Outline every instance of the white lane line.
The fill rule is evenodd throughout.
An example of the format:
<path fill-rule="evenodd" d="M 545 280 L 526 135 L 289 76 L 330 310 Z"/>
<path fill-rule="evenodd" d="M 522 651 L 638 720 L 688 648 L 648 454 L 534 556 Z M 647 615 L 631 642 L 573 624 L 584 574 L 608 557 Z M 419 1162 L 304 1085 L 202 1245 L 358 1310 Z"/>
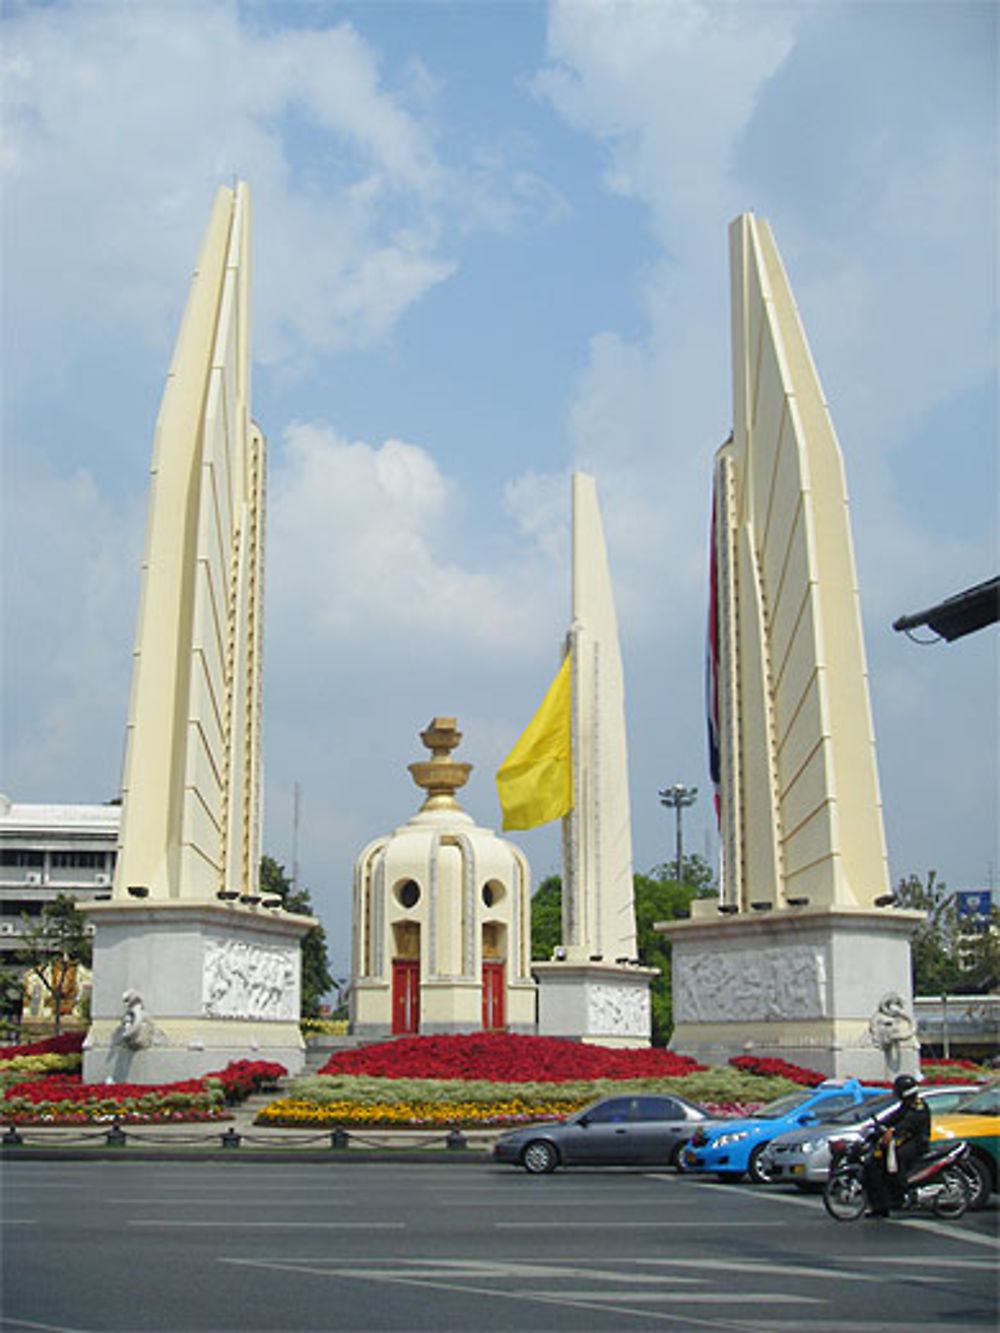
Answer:
<path fill-rule="evenodd" d="M 915 1266 L 927 1269 L 929 1262 L 926 1257 L 871 1255 L 873 1256 L 852 1255 L 851 1262 L 876 1264 L 881 1267 L 886 1265 Z M 995 1271 L 996 1265 L 993 1259 L 949 1259 L 935 1256 L 933 1260 L 933 1268 L 952 1268 L 982 1271 Z"/>
<path fill-rule="evenodd" d="M 631 1221 L 568 1221 L 563 1219 L 550 1221 L 493 1222 L 494 1229 L 517 1230 L 536 1230 L 540 1229 L 577 1230 L 597 1229 L 606 1230 L 611 1226 L 618 1230 L 626 1229 L 647 1230 L 670 1229 L 705 1229 L 705 1222 L 687 1221 L 637 1222 Z M 714 1231 L 737 1229 L 763 1230 L 788 1227 L 790 1223 L 784 1221 L 744 1222 L 713 1222 L 710 1228 Z"/>
<path fill-rule="evenodd" d="M 126 1225 L 156 1228 L 173 1228 L 239 1230 L 258 1229 L 262 1230 L 325 1229 L 379 1230 L 404 1230 L 406 1225 L 402 1222 L 324 1221 L 278 1221 L 270 1220 L 250 1221 L 143 1219 L 130 1219 Z"/>
<path fill-rule="evenodd" d="M 786 1278 L 790 1276 L 816 1277 L 828 1280 L 835 1271 L 838 1280 L 868 1283 L 883 1281 L 878 1275 L 846 1272 L 841 1272 L 830 1267 L 816 1267 L 796 1264 L 793 1260 L 782 1264 L 751 1260 L 723 1260 L 715 1258 L 650 1258 L 631 1261 L 647 1267 L 664 1267 L 703 1270 L 711 1272 L 735 1272 L 779 1275 Z"/>
<path fill-rule="evenodd" d="M 84 1331 L 65 1325 L 54 1325 L 8 1316 L 3 1316 L 3 1327 L 7 1330 L 19 1329 L 30 1330 L 34 1333 L 84 1333 Z"/>
<path fill-rule="evenodd" d="M 674 1303 L 693 1303 L 726 1305 L 763 1304 L 773 1305 L 786 1304 L 807 1304 L 816 1305 L 829 1304 L 824 1298 L 773 1292 L 753 1293 L 685 1292 L 643 1292 L 638 1295 L 643 1302 Z M 610 1304 L 620 1304 L 632 1294 L 625 1291 L 587 1291 L 579 1294 L 584 1300 Z M 536 1291 L 535 1295 L 540 1298 L 558 1300 L 561 1294 L 557 1292 Z"/>
<path fill-rule="evenodd" d="M 501 1298 L 568 1309 L 575 1309 L 607 1313 L 607 1307 L 599 1302 L 591 1303 L 583 1296 L 574 1297 L 545 1295 L 540 1296 L 530 1291 L 505 1290 L 499 1287 L 479 1286 L 458 1282 L 415 1280 L 404 1275 L 387 1275 L 366 1271 L 360 1280 L 381 1281 L 391 1285 L 414 1286 L 423 1290 L 437 1290 L 462 1296 L 477 1295 L 494 1300 Z M 688 1331 L 694 1328 L 746 1333 L 747 1323 L 736 1323 L 727 1318 L 698 1317 L 688 1311 L 684 1315 L 620 1304 L 616 1312 L 661 1323 L 680 1325 L 682 1329 Z M 340 1271 L 306 1266 L 289 1266 L 275 1261 L 234 1259 L 220 1260 L 239 1266 L 329 1277 L 339 1276 Z"/>
<path fill-rule="evenodd" d="M 1000 1236 L 988 1236 L 958 1228 L 953 1224 L 942 1223 L 910 1217 L 895 1219 L 907 1229 L 912 1228 L 951 1240 L 986 1247 L 995 1250 L 1000 1249 Z"/>

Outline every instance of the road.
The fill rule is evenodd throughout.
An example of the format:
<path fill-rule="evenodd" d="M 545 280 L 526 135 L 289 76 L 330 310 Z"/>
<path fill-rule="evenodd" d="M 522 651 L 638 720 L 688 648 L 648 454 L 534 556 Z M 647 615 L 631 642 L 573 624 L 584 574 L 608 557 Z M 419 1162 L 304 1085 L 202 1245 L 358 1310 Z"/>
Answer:
<path fill-rule="evenodd" d="M 0 1197 L 4 1333 L 213 1333 L 224 1330 L 282 1333 L 329 1330 L 371 1333 L 433 1330 L 437 1333 L 621 1333 L 628 1330 L 746 1330 L 751 1333 L 906 1330 L 930 1324 L 940 1333 L 995 1329 L 998 1311 L 997 1207 L 948 1224 L 925 1215 L 841 1225 L 829 1220 L 816 1196 L 643 1171 L 577 1171 L 536 1178 L 489 1162 L 278 1164 L 239 1161 L 227 1162 L 7 1162 Z"/>

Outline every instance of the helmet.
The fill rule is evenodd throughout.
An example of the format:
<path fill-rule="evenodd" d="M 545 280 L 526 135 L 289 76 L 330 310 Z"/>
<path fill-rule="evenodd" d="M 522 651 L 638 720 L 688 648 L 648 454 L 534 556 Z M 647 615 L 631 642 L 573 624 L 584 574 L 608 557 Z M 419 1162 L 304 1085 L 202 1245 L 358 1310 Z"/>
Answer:
<path fill-rule="evenodd" d="M 916 1079 L 909 1075 L 903 1074 L 896 1077 L 893 1083 L 893 1092 L 897 1097 L 905 1099 L 913 1097 L 917 1095 L 918 1087 L 918 1083 Z"/>

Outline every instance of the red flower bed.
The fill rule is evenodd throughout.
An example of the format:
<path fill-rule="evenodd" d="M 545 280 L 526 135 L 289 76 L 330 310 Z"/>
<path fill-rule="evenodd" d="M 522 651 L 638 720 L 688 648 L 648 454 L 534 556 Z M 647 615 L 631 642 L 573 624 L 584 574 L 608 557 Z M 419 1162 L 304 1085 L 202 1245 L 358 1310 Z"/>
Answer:
<path fill-rule="evenodd" d="M 320 1069 L 323 1074 L 356 1074 L 393 1078 L 485 1080 L 495 1082 L 563 1082 L 580 1080 L 679 1077 L 704 1068 L 692 1059 L 660 1048 L 620 1049 L 579 1043 L 570 1040 L 496 1033 L 476 1033 L 402 1038 L 335 1055 Z"/>
<path fill-rule="evenodd" d="M 34 1103 L 56 1101 L 82 1103 L 97 1101 L 123 1102 L 130 1099 L 146 1096 L 160 1097 L 168 1093 L 194 1094 L 206 1092 L 204 1081 L 199 1079 L 184 1080 L 168 1085 L 147 1085 L 122 1083 L 93 1085 L 83 1084 L 77 1079 L 59 1075 L 54 1075 L 47 1078 L 14 1085 L 7 1090 L 7 1098 L 17 1098 Z"/>
<path fill-rule="evenodd" d="M 729 1064 L 744 1073 L 767 1076 L 772 1075 L 781 1076 L 807 1087 L 816 1087 L 824 1081 L 825 1076 L 818 1072 L 794 1065 L 779 1058 L 744 1055 L 729 1058 Z"/>
<path fill-rule="evenodd" d="M 52 1054 L 73 1054 L 82 1052 L 85 1033 L 77 1032 L 59 1034 L 30 1044 L 0 1047 L 0 1059 L 9 1059 L 21 1056 Z"/>

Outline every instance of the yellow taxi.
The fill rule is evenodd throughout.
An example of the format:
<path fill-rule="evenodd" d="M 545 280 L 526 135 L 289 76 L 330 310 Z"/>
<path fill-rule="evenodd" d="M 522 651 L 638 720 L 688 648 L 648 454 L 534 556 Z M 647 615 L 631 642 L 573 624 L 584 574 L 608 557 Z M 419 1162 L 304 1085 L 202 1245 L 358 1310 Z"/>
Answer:
<path fill-rule="evenodd" d="M 971 1094 L 954 1112 L 934 1116 L 931 1137 L 932 1141 L 960 1139 L 968 1143 L 970 1151 L 970 1206 L 974 1208 L 985 1206 L 991 1192 L 998 1191 L 998 1159 L 1000 1155 L 1000 1081 L 996 1081 Z"/>

